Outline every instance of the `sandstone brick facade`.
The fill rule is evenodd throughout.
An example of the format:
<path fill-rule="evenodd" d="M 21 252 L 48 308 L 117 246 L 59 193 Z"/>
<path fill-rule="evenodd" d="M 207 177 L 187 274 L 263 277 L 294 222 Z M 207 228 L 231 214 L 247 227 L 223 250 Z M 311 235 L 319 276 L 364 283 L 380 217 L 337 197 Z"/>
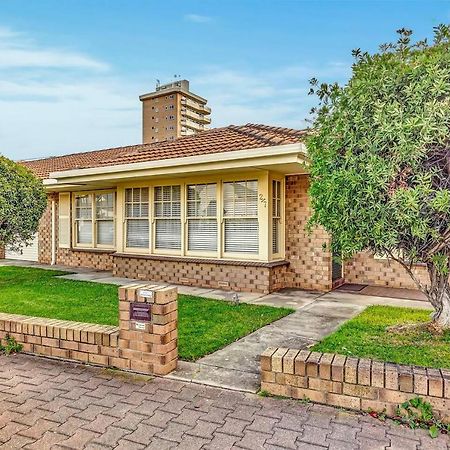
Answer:
<path fill-rule="evenodd" d="M 305 229 L 311 210 L 308 193 L 309 183 L 309 175 L 295 175 L 286 177 L 285 222 L 285 261 L 281 264 L 269 264 L 246 262 L 220 261 L 216 262 L 193 258 L 122 255 L 110 251 L 61 249 L 56 245 L 56 259 L 58 264 L 76 267 L 87 267 L 99 270 L 112 270 L 116 276 L 159 282 L 164 282 L 219 289 L 266 293 L 285 288 L 296 288 L 323 291 L 332 290 L 332 258 L 330 252 L 323 250 L 323 245 L 330 243 L 330 238 L 324 230 L 319 228 L 308 234 Z M 345 282 L 405 288 L 415 288 L 414 284 L 405 271 L 398 264 L 384 260 L 374 259 L 372 255 L 360 253 L 344 266 Z M 55 201 L 57 218 L 58 214 L 58 194 L 49 194 L 48 206 L 41 220 L 39 230 L 39 261 L 48 265 L 51 261 L 51 201 Z M 427 278 L 426 267 L 417 266 L 416 270 L 419 277 L 425 282 Z"/>
<path fill-rule="evenodd" d="M 243 263 L 220 261 L 216 263 L 204 261 L 192 258 L 148 257 L 139 257 L 132 255 L 113 255 L 114 263 L 113 274 L 119 277 L 134 278 L 159 282 L 166 282 L 218 289 L 228 289 L 238 291 L 258 292 L 267 293 L 273 290 L 273 283 L 278 282 L 272 274 L 277 272 L 277 265 L 247 262 Z"/>
<path fill-rule="evenodd" d="M 24 352 L 46 356 L 73 360 L 148 374 L 165 375 L 176 369 L 178 357 L 177 320 L 177 289 L 171 287 L 133 284 L 119 289 L 119 327 L 74 322 L 62 320 L 32 317 L 12 314 L 0 313 L 0 340 L 10 335 L 23 345 Z M 141 323 L 130 319 L 130 304 L 133 302 L 150 304 L 150 321 Z M 151 298 L 141 296 L 143 290 L 152 293 Z"/>
<path fill-rule="evenodd" d="M 331 268 L 332 260 L 330 252 L 323 250 L 323 244 L 329 244 L 331 237 L 322 229 L 316 229 L 310 234 L 305 230 L 311 211 L 308 193 L 309 185 L 309 176 L 305 175 L 287 176 L 286 181 L 285 215 L 286 227 L 286 260 L 289 261 L 289 266 L 284 274 L 284 287 L 288 287 L 324 291 L 330 290 L 332 286 L 332 279 Z"/>
<path fill-rule="evenodd" d="M 378 259 L 368 252 L 364 252 L 357 255 L 350 261 L 346 263 L 344 271 L 345 273 L 345 281 L 349 283 L 354 283 L 384 286 L 395 288 L 400 288 L 417 289 L 416 285 L 406 271 L 399 264 L 394 261 L 389 261 L 385 259 Z M 428 282 L 428 273 L 425 265 L 415 265 L 414 270 L 417 277 L 425 284 Z"/>
<path fill-rule="evenodd" d="M 435 412 L 445 421 L 450 421 L 450 371 L 385 363 L 368 359 L 349 357 L 338 355 L 283 348 L 274 348 L 270 347 L 261 356 L 261 389 L 271 394 L 302 399 L 307 398 L 314 402 L 340 407 L 366 411 L 370 409 L 380 412 L 385 409 L 388 415 L 395 416 L 397 405 L 419 395 L 432 405 Z"/>

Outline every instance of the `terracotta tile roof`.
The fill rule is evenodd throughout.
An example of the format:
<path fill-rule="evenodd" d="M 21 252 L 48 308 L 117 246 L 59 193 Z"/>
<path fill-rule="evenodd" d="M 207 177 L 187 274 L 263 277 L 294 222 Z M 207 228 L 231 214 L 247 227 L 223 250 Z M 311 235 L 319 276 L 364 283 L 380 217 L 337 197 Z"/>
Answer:
<path fill-rule="evenodd" d="M 36 160 L 21 161 L 21 163 L 29 168 L 38 176 L 42 178 L 47 178 L 50 172 L 124 164 L 216 153 L 220 153 L 232 151 L 297 143 L 304 137 L 306 131 L 255 124 L 247 124 L 240 126 L 231 125 L 227 127 L 211 129 L 192 136 L 182 137 L 172 141 L 135 145 L 59 156 Z"/>

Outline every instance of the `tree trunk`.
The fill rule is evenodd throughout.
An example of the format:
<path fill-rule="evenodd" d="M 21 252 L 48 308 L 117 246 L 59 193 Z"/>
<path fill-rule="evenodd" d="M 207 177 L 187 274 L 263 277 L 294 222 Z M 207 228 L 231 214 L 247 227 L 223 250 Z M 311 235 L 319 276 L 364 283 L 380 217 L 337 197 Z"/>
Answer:
<path fill-rule="evenodd" d="M 429 300 L 435 309 L 431 317 L 437 329 L 450 329 L 450 292 L 449 277 L 448 273 L 444 274 L 437 270 L 436 266 L 433 264 L 428 264 L 428 269 L 430 280 L 430 285 L 427 289 L 426 293 Z"/>

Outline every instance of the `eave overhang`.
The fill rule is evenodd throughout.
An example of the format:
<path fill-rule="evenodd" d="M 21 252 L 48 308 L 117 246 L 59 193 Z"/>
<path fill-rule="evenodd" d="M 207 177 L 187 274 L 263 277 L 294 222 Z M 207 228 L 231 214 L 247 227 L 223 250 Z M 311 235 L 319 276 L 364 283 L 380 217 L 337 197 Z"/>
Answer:
<path fill-rule="evenodd" d="M 184 177 L 196 175 L 204 175 L 232 171 L 237 172 L 255 170 L 269 170 L 285 175 L 297 173 L 308 173 L 308 159 L 305 145 L 301 143 L 291 144 L 253 149 L 217 153 L 134 163 L 63 171 L 50 173 L 49 178 L 43 181 L 47 191 L 70 190 L 84 186 L 113 186 L 124 182 L 169 177 Z"/>

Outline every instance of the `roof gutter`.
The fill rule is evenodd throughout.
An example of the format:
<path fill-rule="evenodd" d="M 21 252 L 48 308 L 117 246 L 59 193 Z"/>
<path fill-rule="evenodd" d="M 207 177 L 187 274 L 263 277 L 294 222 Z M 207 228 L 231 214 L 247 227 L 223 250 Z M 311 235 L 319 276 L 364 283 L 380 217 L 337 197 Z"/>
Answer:
<path fill-rule="evenodd" d="M 134 163 L 63 171 L 50 173 L 49 179 L 44 181 L 45 185 L 67 184 L 104 179 L 119 179 L 131 173 L 136 177 L 174 174 L 180 172 L 214 170 L 218 170 L 248 167 L 257 167 L 261 165 L 287 163 L 297 163 L 301 164 L 307 162 L 306 146 L 302 143 L 291 144 L 276 146 L 209 154 Z"/>

